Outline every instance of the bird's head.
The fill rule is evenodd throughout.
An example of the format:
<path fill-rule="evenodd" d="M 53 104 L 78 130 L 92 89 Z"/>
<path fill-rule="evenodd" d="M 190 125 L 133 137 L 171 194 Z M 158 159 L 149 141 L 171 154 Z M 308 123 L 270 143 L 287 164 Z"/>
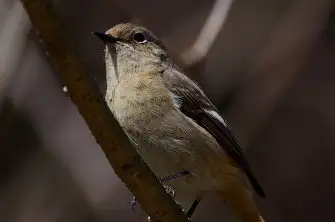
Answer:
<path fill-rule="evenodd" d="M 165 69 L 169 64 L 170 59 L 169 58 L 165 47 L 157 37 L 147 29 L 143 27 L 129 23 L 121 23 L 103 33 L 95 32 L 93 33 L 102 40 L 105 45 L 105 56 L 107 81 L 119 81 L 123 78 L 138 74 L 145 72 L 159 72 Z"/>

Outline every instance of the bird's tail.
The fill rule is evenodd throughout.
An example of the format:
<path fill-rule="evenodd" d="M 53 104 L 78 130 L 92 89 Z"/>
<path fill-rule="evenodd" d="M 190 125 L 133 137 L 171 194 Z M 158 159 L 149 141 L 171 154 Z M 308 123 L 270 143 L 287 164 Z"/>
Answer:
<path fill-rule="evenodd" d="M 229 186 L 225 186 L 225 190 L 218 191 L 218 193 L 221 199 L 226 200 L 227 203 L 232 211 L 241 221 L 242 222 L 265 222 L 261 214 L 258 210 L 251 193 L 247 187 L 243 187 L 241 183 L 234 183 Z"/>

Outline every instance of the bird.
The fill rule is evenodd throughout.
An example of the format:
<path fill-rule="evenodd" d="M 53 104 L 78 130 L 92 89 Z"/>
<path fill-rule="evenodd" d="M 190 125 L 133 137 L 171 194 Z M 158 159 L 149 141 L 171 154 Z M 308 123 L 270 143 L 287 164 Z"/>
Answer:
<path fill-rule="evenodd" d="M 185 175 L 163 182 L 173 190 L 173 199 L 185 210 L 189 209 L 194 201 L 207 196 L 212 196 L 226 202 L 233 213 L 240 220 L 244 222 L 257 222 L 264 221 L 263 217 L 256 204 L 254 192 L 264 199 L 265 192 L 254 175 L 231 129 L 226 121 L 198 84 L 185 74 L 183 70 L 174 63 L 166 47 L 156 35 L 144 26 L 131 23 L 120 23 L 104 32 L 93 32 L 104 44 L 104 55 L 107 87 L 105 95 L 106 104 L 143 160 L 158 178 L 189 172 Z"/>

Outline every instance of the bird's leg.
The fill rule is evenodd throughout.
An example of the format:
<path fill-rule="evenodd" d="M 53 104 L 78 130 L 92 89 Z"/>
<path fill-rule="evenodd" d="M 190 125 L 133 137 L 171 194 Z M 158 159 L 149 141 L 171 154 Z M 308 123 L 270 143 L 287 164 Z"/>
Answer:
<path fill-rule="evenodd" d="M 192 174 L 188 171 L 183 171 L 177 174 L 157 179 L 161 182 L 165 182 L 170 180 L 175 179 L 182 176 L 188 175 Z M 192 216 L 195 210 L 199 204 L 202 198 L 199 196 L 198 196 L 193 203 L 187 212 L 186 215 L 189 219 Z M 174 199 L 175 194 L 176 194 L 174 189 L 166 185 L 163 185 L 163 186 L 168 194 L 170 194 Z M 131 203 L 133 210 L 135 210 L 136 200 L 135 195 L 130 203 Z M 148 221 L 150 222 L 151 220 L 150 216 L 147 217 Z M 184 211 L 185 211 L 183 208 L 181 209 Z"/>
<path fill-rule="evenodd" d="M 193 203 L 187 212 L 186 215 L 188 218 L 192 218 L 191 217 L 193 214 L 195 210 L 199 204 L 202 198 L 199 196 L 198 196 Z"/>
<path fill-rule="evenodd" d="M 191 173 L 189 171 L 185 170 L 186 171 L 183 171 L 173 175 L 171 175 L 164 177 L 158 179 L 160 183 L 172 180 L 178 178 L 182 176 L 190 175 Z M 166 185 L 163 185 L 163 186 L 168 194 L 169 194 L 174 198 L 176 194 L 174 189 Z M 130 203 L 134 212 L 135 209 L 135 206 L 137 202 L 136 199 L 135 195 L 130 202 Z"/>
<path fill-rule="evenodd" d="M 160 183 L 161 182 L 164 182 L 172 180 L 178 178 L 182 176 L 190 175 L 192 174 L 188 171 L 187 170 L 180 172 L 176 174 L 164 177 L 158 179 Z"/>
<path fill-rule="evenodd" d="M 183 171 L 177 174 L 176 174 L 161 178 L 157 179 L 161 182 L 164 182 L 178 178 L 182 176 L 190 175 L 191 173 L 188 171 Z M 202 198 L 197 196 L 193 203 L 189 209 L 186 214 L 189 219 L 193 214 L 195 210 L 199 204 Z M 176 194 L 174 189 L 169 186 L 165 185 L 163 185 L 163 186 L 168 194 L 169 194 L 174 198 Z M 136 199 L 136 197 L 134 196 L 130 203 L 131 205 L 133 210 L 135 210 L 135 206 L 137 202 Z M 150 219 L 150 216 L 148 216 L 148 221 L 152 221 Z M 183 210 L 184 212 L 184 209 Z"/>

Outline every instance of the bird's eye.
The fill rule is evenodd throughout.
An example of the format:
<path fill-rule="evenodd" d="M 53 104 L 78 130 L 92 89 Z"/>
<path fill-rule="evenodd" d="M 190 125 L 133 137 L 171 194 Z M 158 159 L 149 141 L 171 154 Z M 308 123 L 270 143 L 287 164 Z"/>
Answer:
<path fill-rule="evenodd" d="M 147 40 L 143 33 L 139 33 L 141 32 L 133 34 L 133 40 L 137 42 L 142 44 L 147 42 Z"/>

